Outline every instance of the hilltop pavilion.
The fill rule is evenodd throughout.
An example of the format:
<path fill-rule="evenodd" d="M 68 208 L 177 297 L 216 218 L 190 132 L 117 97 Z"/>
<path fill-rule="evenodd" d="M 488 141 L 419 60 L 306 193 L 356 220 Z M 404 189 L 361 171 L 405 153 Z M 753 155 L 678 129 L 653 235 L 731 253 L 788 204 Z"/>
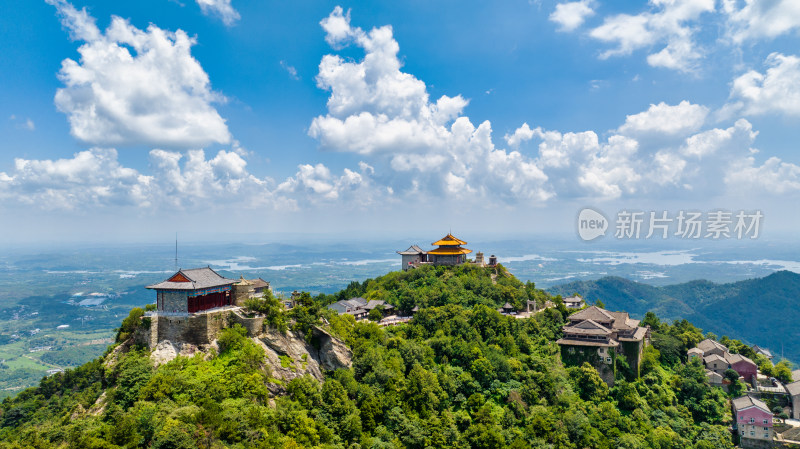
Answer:
<path fill-rule="evenodd" d="M 429 261 L 435 265 L 458 265 L 467 262 L 466 255 L 473 251 L 461 246 L 468 243 L 463 241 L 448 233 L 445 237 L 431 244 L 439 247 L 427 252 Z"/>
<path fill-rule="evenodd" d="M 180 270 L 164 281 L 145 287 L 157 291 L 157 309 L 159 313 L 174 314 L 190 314 L 214 308 L 223 307 L 232 304 L 231 297 L 232 284 L 236 284 L 236 280 L 225 278 L 209 267 L 201 268 Z"/>
<path fill-rule="evenodd" d="M 472 250 L 462 247 L 468 243 L 448 233 L 445 237 L 431 244 L 438 247 L 427 252 L 415 244 L 404 251 L 397 251 L 402 257 L 402 266 L 404 270 L 418 266 L 422 264 L 443 265 L 460 265 L 468 262 L 467 255 L 473 252 Z M 479 264 L 483 265 L 482 257 Z"/>

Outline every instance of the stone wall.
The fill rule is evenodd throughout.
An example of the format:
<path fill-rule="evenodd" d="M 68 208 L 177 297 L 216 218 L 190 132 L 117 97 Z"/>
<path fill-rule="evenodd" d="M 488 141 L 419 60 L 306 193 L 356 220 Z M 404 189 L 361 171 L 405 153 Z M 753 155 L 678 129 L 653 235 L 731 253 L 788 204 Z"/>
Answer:
<path fill-rule="evenodd" d="M 243 326 L 248 332 L 248 336 L 256 336 L 262 333 L 264 328 L 264 321 L 266 317 L 262 316 L 257 316 L 252 318 L 248 318 L 238 314 L 233 314 L 232 319 L 233 323 L 237 323 Z"/>
<path fill-rule="evenodd" d="M 244 306 L 244 302 L 252 296 L 254 292 L 254 287 L 251 285 L 244 285 L 234 284 L 232 287 L 232 296 L 233 304 L 237 306 Z"/>
<path fill-rule="evenodd" d="M 183 316 L 165 316 L 151 317 L 151 332 L 149 343 L 151 348 L 156 347 L 158 343 L 167 340 L 175 344 L 186 343 L 198 346 L 208 344 L 215 340 L 223 329 L 239 324 L 243 326 L 251 337 L 259 335 L 263 329 L 264 317 L 247 318 L 229 309 L 214 312 L 195 314 Z"/>
<path fill-rule="evenodd" d="M 765 440 L 746 438 L 740 438 L 740 447 L 743 449 L 773 449 L 774 445 L 772 440 Z"/>
<path fill-rule="evenodd" d="M 158 306 L 160 311 L 169 312 L 188 313 L 188 297 L 186 292 L 178 291 L 159 291 Z"/>

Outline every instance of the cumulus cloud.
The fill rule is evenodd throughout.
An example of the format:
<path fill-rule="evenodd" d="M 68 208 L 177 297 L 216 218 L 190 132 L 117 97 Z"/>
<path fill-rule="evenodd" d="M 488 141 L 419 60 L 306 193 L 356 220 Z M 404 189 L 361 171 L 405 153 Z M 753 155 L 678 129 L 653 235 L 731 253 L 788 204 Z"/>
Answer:
<path fill-rule="evenodd" d="M 752 70 L 736 78 L 732 84 L 731 94 L 732 102 L 725 109 L 727 113 L 738 112 L 754 115 L 761 115 L 769 113 L 779 113 L 794 116 L 800 116 L 800 60 L 797 56 L 778 53 L 772 53 L 766 59 L 765 63 L 768 68 L 764 73 Z"/>
<path fill-rule="evenodd" d="M 534 137 L 536 133 L 530 127 L 527 123 L 523 123 L 523 125 L 514 131 L 512 135 L 506 134 L 504 138 L 509 146 L 513 148 L 517 148 L 523 143 L 530 140 Z"/>
<path fill-rule="evenodd" d="M 589 35 L 596 40 L 616 45 L 599 56 L 604 59 L 614 56 L 629 55 L 639 49 L 663 46 L 660 50 L 649 54 L 647 58 L 648 65 L 686 72 L 694 70 L 702 55 L 694 40 L 694 31 L 690 24 L 695 21 L 704 13 L 715 11 L 715 0 L 650 0 L 652 10 L 635 15 L 621 14 L 605 18 L 603 24 L 590 31 Z"/>
<path fill-rule="evenodd" d="M 598 135 L 593 131 L 563 133 L 552 130 L 544 130 L 538 127 L 527 132 L 528 126 L 522 125 L 523 134 L 541 141 L 538 145 L 538 157 L 534 163 L 546 174 L 548 181 L 547 188 L 559 197 L 587 197 L 611 199 L 636 192 L 641 178 L 640 171 L 644 170 L 645 164 L 641 161 L 638 142 L 631 138 L 619 135 L 611 135 L 606 142 L 600 142 Z"/>
<path fill-rule="evenodd" d="M 0 196 L 7 202 L 17 202 L 45 209 L 74 209 L 80 206 L 115 205 L 133 205 L 148 206 L 152 191 L 153 177 L 142 175 L 135 170 L 121 166 L 117 159 L 116 150 L 95 148 L 90 150 L 79 152 L 69 159 L 47 160 L 28 160 L 19 158 L 15 159 L 14 171 L 9 174 L 4 172 L 0 173 Z"/>
<path fill-rule="evenodd" d="M 444 95 L 434 101 L 430 100 L 426 84 L 412 75 L 401 70 L 402 64 L 398 57 L 399 45 L 394 38 L 391 26 L 376 27 L 368 32 L 350 25 L 350 13 L 337 6 L 329 16 L 320 22 L 326 33 L 326 40 L 335 50 L 354 44 L 366 53 L 361 61 L 346 60 L 338 55 L 325 55 L 320 63 L 317 85 L 330 92 L 326 115 L 314 118 L 309 129 L 309 135 L 319 140 L 322 149 L 356 153 L 374 158 L 388 169 L 405 174 L 401 178 L 410 193 L 424 188 L 436 193 L 458 196 L 499 194 L 510 198 L 540 200 L 551 195 L 541 187 L 546 177 L 530 159 L 518 153 L 495 148 L 491 138 L 491 124 L 487 121 L 476 126 L 462 114 L 469 102 L 460 95 L 450 96 Z M 400 191 L 400 185 L 389 185 L 391 191 Z"/>
<path fill-rule="evenodd" d="M 733 191 L 749 194 L 756 192 L 762 192 L 779 195 L 800 193 L 800 166 L 792 163 L 785 162 L 776 157 L 769 158 L 762 165 L 758 166 L 753 157 L 748 157 L 736 162 L 725 177 L 725 183 L 730 186 Z"/>
<path fill-rule="evenodd" d="M 0 173 L 0 198 L 6 204 L 17 203 L 47 210 L 69 210 L 84 211 L 99 207 L 134 207 L 142 210 L 159 211 L 210 211 L 235 207 L 243 209 L 294 209 L 311 204 L 339 204 L 338 200 L 345 200 L 353 206 L 368 205 L 382 198 L 385 193 L 375 188 L 371 180 L 375 170 L 369 164 L 361 162 L 357 171 L 345 168 L 339 177 L 322 164 L 299 166 L 297 173 L 279 184 L 269 178 L 261 178 L 249 172 L 246 160 L 235 151 L 220 150 L 211 158 L 202 150 L 192 150 L 181 152 L 156 149 L 149 151 L 149 174 L 121 165 L 115 149 L 94 148 L 74 154 L 71 158 L 52 160 L 16 159 L 13 171 Z"/>
<path fill-rule="evenodd" d="M 557 4 L 553 13 L 549 16 L 549 20 L 559 24 L 559 30 L 567 32 L 575 30 L 583 24 L 587 17 L 594 15 L 593 4 L 593 0 L 580 0 L 580 1 L 561 3 Z"/>
<path fill-rule="evenodd" d="M 220 18 L 226 26 L 233 26 L 240 18 L 240 14 L 232 7 L 231 0 L 196 0 L 203 14 Z"/>
<path fill-rule="evenodd" d="M 730 151 L 735 147 L 739 147 L 739 149 L 749 149 L 758 134 L 758 132 L 752 130 L 752 126 L 746 119 L 739 119 L 733 126 L 726 129 L 715 128 L 688 137 L 680 150 L 683 155 L 698 158 L 703 158 L 717 153 L 722 150 Z M 741 150 L 739 154 L 744 154 Z M 744 144 L 744 148 L 740 147 Z"/>
<path fill-rule="evenodd" d="M 315 204 L 327 201 L 339 201 L 346 202 L 352 206 L 366 206 L 372 204 L 376 198 L 382 196 L 381 191 L 372 185 L 371 176 L 374 172 L 374 168 L 365 162 L 360 162 L 358 172 L 345 168 L 342 174 L 338 176 L 333 174 L 330 169 L 322 164 L 311 165 L 307 164 L 300 165 L 296 174 L 279 185 L 277 189 L 277 193 L 294 195 L 306 193 L 310 202 Z"/>
<path fill-rule="evenodd" d="M 618 129 L 621 134 L 641 134 L 650 133 L 673 134 L 683 133 L 699 129 L 703 124 L 709 112 L 707 107 L 690 103 L 685 100 L 674 106 L 662 102 L 656 105 L 652 103 L 648 110 L 637 114 L 626 116 L 626 122 Z"/>
<path fill-rule="evenodd" d="M 208 76 L 190 51 L 196 40 L 181 30 L 173 32 L 163 30 L 152 24 L 145 30 L 138 29 L 122 18 L 112 17 L 110 26 L 103 33 L 96 27 L 94 19 L 84 9 L 78 10 L 64 0 L 46 0 L 56 7 L 64 25 L 75 39 L 86 42 L 78 49 L 80 60 L 64 59 L 58 75 L 65 87 L 58 89 L 54 100 L 58 109 L 67 115 L 73 135 L 80 140 L 97 145 L 122 145 L 141 144 L 187 148 L 203 146 L 212 143 L 227 143 L 232 140 L 226 124 L 212 104 L 225 99 L 212 90 Z"/>
<path fill-rule="evenodd" d="M 771 159 L 761 166 L 756 166 L 753 157 L 759 151 L 752 147 L 758 134 L 747 120 L 741 118 L 727 128 L 707 128 L 703 126 L 708 112 L 707 108 L 685 102 L 675 106 L 653 105 L 646 111 L 628 116 L 625 124 L 601 140 L 596 131 L 564 132 L 532 128 L 526 123 L 505 137 L 508 144 L 523 150 L 530 141 L 538 151 L 533 163 L 545 176 L 542 189 L 557 198 L 581 198 L 604 199 L 691 195 L 701 192 L 709 197 L 740 191 L 743 184 L 750 192 L 791 193 L 797 181 L 796 164 Z"/>
<path fill-rule="evenodd" d="M 734 0 L 722 0 L 722 9 L 728 16 L 729 36 L 734 43 L 741 43 L 746 40 L 764 38 L 773 38 L 791 31 L 800 28 L 800 3 L 794 0 L 745 0 L 743 6 L 737 7 L 741 2 Z"/>

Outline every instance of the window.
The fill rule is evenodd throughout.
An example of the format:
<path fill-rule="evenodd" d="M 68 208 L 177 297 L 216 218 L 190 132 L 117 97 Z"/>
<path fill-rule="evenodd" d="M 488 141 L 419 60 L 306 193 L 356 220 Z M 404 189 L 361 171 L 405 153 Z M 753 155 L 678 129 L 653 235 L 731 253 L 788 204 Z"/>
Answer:
<path fill-rule="evenodd" d="M 612 362 L 612 358 L 611 357 L 607 357 L 606 360 L 609 364 L 610 363 Z"/>
<path fill-rule="evenodd" d="M 765 433 L 764 436 L 764 438 L 769 438 L 769 434 L 767 433 Z"/>
<path fill-rule="evenodd" d="M 764 427 L 764 431 L 767 432 L 769 431 L 768 427 Z"/>
<path fill-rule="evenodd" d="M 753 436 L 755 435 L 755 431 L 750 431 L 750 435 Z"/>
<path fill-rule="evenodd" d="M 750 423 L 754 423 L 755 421 L 755 419 L 751 417 L 749 421 Z"/>
<path fill-rule="evenodd" d="M 766 420 L 765 418 L 763 421 L 764 424 L 767 424 L 768 422 L 767 418 Z"/>

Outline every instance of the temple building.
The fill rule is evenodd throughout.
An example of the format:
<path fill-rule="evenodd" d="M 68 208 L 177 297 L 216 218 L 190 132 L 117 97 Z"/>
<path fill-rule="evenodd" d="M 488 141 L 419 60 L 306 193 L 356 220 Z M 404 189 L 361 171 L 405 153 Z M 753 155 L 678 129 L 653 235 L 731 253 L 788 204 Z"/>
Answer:
<path fill-rule="evenodd" d="M 403 257 L 401 262 L 403 270 L 407 270 L 424 264 L 441 265 L 459 265 L 469 262 L 466 255 L 472 253 L 472 250 L 461 247 L 468 243 L 463 241 L 448 233 L 445 237 L 431 244 L 438 247 L 430 251 L 426 251 L 416 245 L 411 245 L 406 251 L 396 251 Z M 480 265 L 483 266 L 483 253 L 478 253 L 479 257 Z"/>
<path fill-rule="evenodd" d="M 557 341 L 561 348 L 562 361 L 566 365 L 579 366 L 584 362 L 588 362 L 595 367 L 603 380 L 613 387 L 616 370 L 616 359 L 618 354 L 624 355 L 630 368 L 638 378 L 644 346 L 648 344 L 650 336 L 649 327 L 640 327 L 640 321 L 633 319 L 625 312 L 613 312 L 595 306 L 591 306 L 569 316 L 570 323 L 562 327 L 563 337 Z"/>
<path fill-rule="evenodd" d="M 162 314 L 191 314 L 210 309 L 232 305 L 232 286 L 238 281 L 225 278 L 209 267 L 192 269 L 180 270 L 164 281 L 145 287 L 157 291 L 157 311 Z"/>
<path fill-rule="evenodd" d="M 403 270 L 408 270 L 408 269 L 423 263 L 427 263 L 427 252 L 423 250 L 417 245 L 411 245 L 407 250 L 403 251 L 398 251 L 396 252 L 402 256 L 401 262 Z"/>
<path fill-rule="evenodd" d="M 435 265 L 459 265 L 468 261 L 466 255 L 473 251 L 460 246 L 468 243 L 463 241 L 448 233 L 445 237 L 431 244 L 439 247 L 427 252 L 428 260 Z"/>

